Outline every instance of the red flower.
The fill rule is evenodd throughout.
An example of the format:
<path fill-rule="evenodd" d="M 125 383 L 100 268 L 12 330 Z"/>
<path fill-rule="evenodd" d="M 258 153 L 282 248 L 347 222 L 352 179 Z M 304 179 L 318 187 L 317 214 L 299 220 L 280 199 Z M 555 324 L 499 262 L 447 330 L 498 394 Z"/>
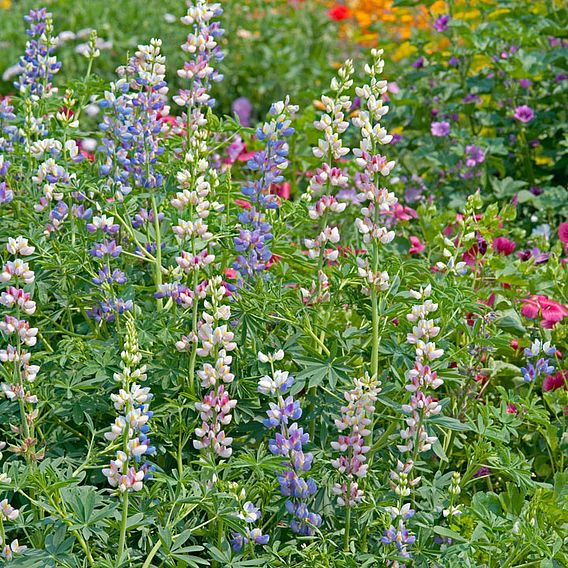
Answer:
<path fill-rule="evenodd" d="M 411 254 L 420 254 L 421 252 L 425 250 L 425 245 L 423 245 L 420 241 L 418 237 L 414 236 L 410 236 L 409 238 L 411 245 L 409 252 Z"/>
<path fill-rule="evenodd" d="M 235 199 L 235 203 L 245 209 L 249 209 L 251 206 L 251 204 L 247 201 L 240 199 Z"/>
<path fill-rule="evenodd" d="M 542 389 L 546 392 L 564 387 L 568 391 L 568 370 L 560 370 L 554 375 L 548 375 L 543 381 Z"/>
<path fill-rule="evenodd" d="M 345 20 L 351 17 L 351 13 L 348 7 L 344 5 L 338 4 L 331 8 L 328 12 L 329 18 L 337 22 Z"/>
<path fill-rule="evenodd" d="M 289 182 L 286 181 L 279 185 L 274 184 L 271 188 L 271 193 L 275 194 L 284 199 L 289 200 L 291 195 L 291 187 Z"/>
<path fill-rule="evenodd" d="M 516 243 L 510 240 L 505 237 L 498 237 L 493 240 L 493 249 L 496 253 L 501 254 L 508 256 L 513 253 L 516 247 Z"/>

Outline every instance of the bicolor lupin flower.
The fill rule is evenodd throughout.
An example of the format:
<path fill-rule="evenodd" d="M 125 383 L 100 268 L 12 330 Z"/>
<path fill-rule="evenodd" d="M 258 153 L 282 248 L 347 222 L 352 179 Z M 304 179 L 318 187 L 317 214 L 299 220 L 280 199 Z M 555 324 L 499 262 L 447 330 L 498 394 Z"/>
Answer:
<path fill-rule="evenodd" d="M 239 519 L 246 524 L 244 532 L 233 532 L 231 543 L 232 548 L 236 552 L 240 552 L 249 548 L 254 548 L 255 545 L 262 545 L 267 544 L 269 540 L 269 536 L 262 533 L 261 529 L 253 526 L 261 517 L 261 511 L 253 502 L 246 500 L 246 493 L 244 489 L 238 490 L 236 483 L 230 483 L 232 491 L 237 501 L 238 515 Z"/>
<path fill-rule="evenodd" d="M 332 466 L 337 469 L 342 478 L 341 482 L 334 485 L 332 491 L 337 496 L 338 504 L 342 506 L 353 507 L 362 501 L 364 493 L 359 484 L 359 480 L 367 476 L 368 470 L 366 455 L 371 449 L 364 439 L 370 435 L 373 422 L 372 418 L 375 408 L 375 403 L 380 392 L 380 383 L 366 374 L 361 378 L 353 379 L 353 388 L 343 394 L 347 404 L 341 407 L 341 418 L 335 420 L 335 424 L 340 433 L 337 441 L 332 442 L 331 446 L 334 451 L 339 453 L 339 457 L 331 461 Z"/>
<path fill-rule="evenodd" d="M 181 351 L 193 351 L 197 356 L 209 359 L 197 373 L 202 387 L 208 391 L 200 402 L 195 403 L 195 408 L 199 412 L 201 423 L 195 430 L 196 437 L 193 441 L 194 448 L 204 450 L 222 458 L 229 458 L 232 454 L 232 438 L 226 435 L 225 428 L 232 420 L 232 412 L 238 401 L 231 399 L 227 388 L 235 380 L 230 368 L 232 360 L 230 353 L 236 349 L 233 333 L 227 324 L 231 316 L 230 306 L 226 304 L 227 291 L 220 276 L 215 276 L 208 281 L 204 293 L 203 303 L 205 310 L 197 326 L 197 333 L 193 332 L 179 341 L 175 346 Z"/>
<path fill-rule="evenodd" d="M 419 454 L 429 451 L 438 438 L 427 431 L 427 418 L 438 415 L 441 411 L 441 406 L 437 399 L 426 393 L 427 389 L 437 390 L 443 383 L 432 366 L 445 353 L 432 340 L 439 335 L 440 329 L 431 317 L 439 307 L 430 298 L 432 289 L 430 284 L 417 291 L 413 290 L 409 292 L 410 297 L 422 303 L 413 305 L 407 319 L 412 325 L 412 330 L 407 335 L 407 342 L 415 348 L 415 365 L 407 373 L 408 382 L 405 388 L 411 395 L 407 403 L 402 405 L 402 411 L 406 414 L 405 427 L 399 434 L 401 443 L 396 446 L 406 461 L 397 460 L 397 465 L 390 475 L 390 486 L 398 497 L 398 505 L 387 509 L 393 520 L 393 524 L 385 532 L 381 542 L 387 546 L 394 544 L 397 550 L 397 554 L 409 559 L 411 554 L 408 549 L 415 541 L 415 537 L 410 534 L 405 523 L 414 513 L 409 504 L 403 501 L 411 495 L 412 490 L 419 484 L 421 477 L 413 475 L 414 464 Z"/>
<path fill-rule="evenodd" d="M 269 408 L 266 412 L 267 417 L 262 423 L 269 429 L 276 429 L 274 436 L 269 442 L 269 449 L 272 454 L 282 457 L 284 470 L 277 475 L 282 496 L 287 497 L 286 510 L 292 517 L 290 527 L 293 532 L 303 535 L 314 535 L 314 529 L 320 526 L 322 521 L 320 515 L 310 511 L 307 502 L 315 493 L 317 489 L 314 479 L 305 475 L 311 468 L 313 455 L 302 448 L 309 442 L 309 436 L 297 423 L 302 414 L 300 402 L 288 393 L 295 380 L 286 372 L 279 371 L 274 368 L 274 361 L 281 360 L 284 354 L 280 349 L 273 355 L 258 354 L 261 362 L 265 360 L 270 363 L 271 375 L 260 379 L 258 389 L 260 393 L 271 397 L 274 401 L 269 402 Z"/>
<path fill-rule="evenodd" d="M 291 126 L 291 116 L 298 111 L 298 106 L 290 104 L 288 96 L 284 101 L 279 101 L 271 105 L 269 113 L 269 120 L 255 130 L 257 139 L 265 144 L 264 149 L 258 151 L 247 163 L 249 169 L 256 174 L 255 179 L 244 184 L 240 190 L 251 206 L 245 209 L 237 216 L 240 223 L 239 235 L 234 238 L 235 249 L 239 254 L 233 266 L 245 278 L 251 278 L 263 272 L 272 257 L 270 242 L 273 238 L 271 225 L 267 218 L 267 211 L 278 207 L 278 199 L 273 190 L 274 185 L 284 182 L 283 172 L 288 166 L 288 145 L 285 139 L 291 136 L 295 131 Z"/>
<path fill-rule="evenodd" d="M 541 376 L 549 375 L 555 370 L 554 366 L 550 364 L 548 357 L 552 357 L 556 354 L 557 350 L 549 341 L 543 343 L 539 339 L 535 339 L 528 348 L 524 348 L 524 353 L 527 360 L 526 366 L 521 367 L 521 372 L 525 382 L 533 382 Z"/>
<path fill-rule="evenodd" d="M 353 125 L 360 131 L 361 139 L 359 147 L 353 150 L 357 165 L 363 170 L 356 178 L 356 185 L 359 191 L 358 201 L 362 206 L 360 210 L 362 216 L 356 219 L 356 226 L 362 238 L 367 254 L 359 255 L 357 259 L 358 273 L 363 280 L 363 291 L 367 293 L 385 291 L 391 286 L 388 272 L 379 269 L 379 249 L 393 240 L 396 233 L 389 229 L 384 217 L 390 214 L 398 201 L 395 195 L 384 188 L 382 179 L 389 175 L 395 164 L 381 153 L 381 147 L 389 144 L 392 138 L 381 124 L 382 118 L 387 114 L 389 107 L 383 104 L 383 99 L 388 87 L 387 81 L 380 79 L 384 67 L 383 50 L 372 49 L 372 63 L 365 66 L 365 72 L 369 80 L 367 84 L 356 88 L 356 93 L 361 101 L 361 107 L 355 114 L 352 120 Z"/>
<path fill-rule="evenodd" d="M 119 393 L 110 395 L 113 406 L 119 413 L 109 432 L 105 433 L 105 437 L 114 447 L 119 446 L 114 459 L 102 471 L 111 487 L 116 488 L 120 493 L 142 491 L 145 480 L 150 479 L 153 466 L 143 457 L 152 455 L 156 452 L 148 436 L 150 420 L 153 414 L 148 408 L 153 396 L 149 388 L 141 385 L 146 379 L 146 365 L 141 365 L 142 357 L 139 348 L 135 320 L 130 314 L 126 318 L 126 332 L 124 340 L 124 349 L 121 354 L 121 372 L 115 373 L 114 378 L 120 385 Z"/>
<path fill-rule="evenodd" d="M 39 366 L 31 363 L 31 355 L 27 348 L 36 346 L 39 330 L 31 325 L 23 316 L 32 316 L 36 310 L 36 304 L 31 298 L 31 294 L 25 287 L 34 283 L 35 273 L 24 259 L 35 252 L 35 248 L 29 244 L 26 238 L 19 236 L 15 238 L 9 237 L 5 250 L 16 259 L 6 261 L 0 274 L 0 282 L 8 284 L 0 294 L 0 304 L 12 313 L 6 313 L 0 321 L 0 330 L 2 336 L 6 338 L 7 344 L 0 349 L 0 364 L 7 367 L 5 377 L 14 377 L 12 382 L 1 383 L 2 394 L 10 401 L 17 402 L 21 407 L 22 432 L 23 436 L 20 444 L 11 448 L 16 453 L 21 454 L 34 461 L 38 461 L 44 458 L 44 450 L 36 450 L 35 423 L 38 413 L 34 406 L 38 402 L 38 398 L 31 390 L 31 386 L 35 381 L 40 370 Z"/>
<path fill-rule="evenodd" d="M 338 246 L 340 239 L 339 227 L 330 224 L 330 215 L 342 213 L 348 204 L 339 202 L 332 192 L 339 192 L 347 186 L 348 182 L 347 170 L 341 168 L 339 162 L 350 152 L 349 148 L 343 146 L 342 137 L 349 125 L 345 115 L 352 107 L 352 102 L 348 94 L 353 84 L 352 76 L 354 72 L 353 62 L 348 59 L 338 71 L 338 75 L 332 79 L 330 86 L 331 95 L 322 95 L 318 105 L 323 111 L 318 120 L 314 122 L 315 129 L 321 133 L 316 146 L 312 148 L 313 155 L 321 160 L 321 164 L 313 173 L 307 191 L 302 197 L 309 203 L 308 210 L 309 217 L 318 222 L 317 235 L 313 238 L 305 238 L 304 242 L 310 258 L 317 259 L 316 279 L 312 282 L 310 288 L 300 288 L 304 302 L 310 304 L 327 301 L 329 297 L 329 279 L 324 270 L 325 263 L 336 261 L 339 255 Z"/>
<path fill-rule="evenodd" d="M 53 36 L 53 26 L 52 15 L 44 8 L 31 10 L 24 18 L 29 27 L 26 31 L 29 39 L 26 44 L 25 54 L 20 59 L 19 65 L 22 71 L 14 85 L 21 95 L 29 97 L 36 101 L 52 96 L 58 90 L 52 86 L 53 77 L 60 69 L 61 65 L 53 53 L 57 42 Z"/>
<path fill-rule="evenodd" d="M 220 4 L 203 0 L 189 0 L 187 13 L 180 21 L 191 28 L 185 43 L 181 47 L 184 52 L 188 54 L 189 58 L 177 72 L 178 76 L 189 81 L 189 88 L 180 90 L 173 98 L 174 102 L 183 108 L 183 113 L 177 124 L 178 133 L 186 129 L 187 140 L 193 135 L 194 131 L 206 123 L 206 119 L 203 108 L 213 106 L 215 101 L 210 94 L 210 90 L 213 83 L 221 81 L 223 77 L 215 67 L 216 63 L 222 60 L 224 55 L 218 43 L 218 39 L 223 35 L 224 31 L 217 20 L 223 12 Z"/>

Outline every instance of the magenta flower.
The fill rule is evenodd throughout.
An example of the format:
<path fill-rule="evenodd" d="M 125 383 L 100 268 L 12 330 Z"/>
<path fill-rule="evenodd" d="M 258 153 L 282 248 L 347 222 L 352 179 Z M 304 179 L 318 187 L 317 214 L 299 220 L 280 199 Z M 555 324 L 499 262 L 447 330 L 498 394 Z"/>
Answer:
<path fill-rule="evenodd" d="M 534 116 L 534 112 L 529 106 L 525 105 L 520 106 L 516 107 L 514 115 L 515 119 L 523 123 L 527 123 L 533 120 Z"/>
<path fill-rule="evenodd" d="M 516 243 L 510 240 L 505 237 L 498 237 L 493 240 L 493 249 L 496 253 L 501 254 L 508 256 L 513 253 L 516 247 Z"/>
<path fill-rule="evenodd" d="M 425 245 L 421 243 L 421 242 L 419 238 L 415 236 L 410 236 L 409 238 L 411 245 L 410 249 L 409 250 L 409 254 L 419 254 L 424 251 L 425 247 Z"/>
<path fill-rule="evenodd" d="M 445 137 L 449 135 L 450 131 L 450 123 L 443 121 L 439 122 L 433 122 L 431 125 L 431 132 L 433 136 L 438 137 Z"/>

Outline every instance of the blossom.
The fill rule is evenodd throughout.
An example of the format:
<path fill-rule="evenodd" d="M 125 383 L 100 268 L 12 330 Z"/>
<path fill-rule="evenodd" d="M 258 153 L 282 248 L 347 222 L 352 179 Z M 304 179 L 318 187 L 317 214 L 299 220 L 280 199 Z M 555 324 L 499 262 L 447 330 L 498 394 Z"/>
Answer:
<path fill-rule="evenodd" d="M 334 21 L 339 22 L 351 18 L 351 13 L 348 7 L 342 4 L 337 4 L 330 8 L 327 13 L 329 18 Z"/>
<path fill-rule="evenodd" d="M 559 370 L 556 374 L 552 375 L 547 375 L 544 379 L 542 385 L 543 391 L 547 392 L 559 389 L 563 387 L 568 391 L 568 370 Z"/>
<path fill-rule="evenodd" d="M 450 20 L 450 16 L 445 14 L 439 16 L 434 23 L 434 27 L 436 31 L 441 33 L 442 32 L 446 31 L 448 28 L 448 24 Z"/>
<path fill-rule="evenodd" d="M 247 164 L 248 168 L 257 174 L 257 179 L 249 183 L 245 183 L 241 189 L 244 196 L 250 200 L 250 206 L 237 215 L 241 225 L 238 236 L 234 238 L 235 250 L 240 253 L 232 266 L 246 279 L 262 273 L 267 268 L 272 255 L 269 244 L 272 239 L 271 226 L 266 217 L 266 210 L 277 208 L 278 202 L 271 190 L 274 185 L 285 181 L 282 174 L 288 165 L 288 145 L 285 139 L 293 134 L 294 130 L 291 126 L 291 115 L 297 111 L 298 107 L 289 103 L 289 98 L 272 104 L 269 114 L 270 119 L 257 129 L 256 135 L 259 140 L 265 142 L 265 149 L 257 151 Z"/>
<path fill-rule="evenodd" d="M 431 132 L 433 136 L 438 137 L 447 137 L 450 133 L 450 124 L 444 120 L 440 122 L 432 122 L 431 127 Z"/>
<path fill-rule="evenodd" d="M 146 380 L 146 365 L 140 365 L 141 360 L 135 323 L 130 315 L 126 319 L 126 335 L 124 341 L 124 349 L 121 354 L 121 371 L 114 374 L 114 379 L 122 385 L 118 394 L 112 394 L 111 399 L 115 409 L 121 413 L 112 425 L 110 431 L 105 434 L 105 438 L 110 441 L 120 440 L 120 449 L 116 452 L 115 459 L 110 461 L 109 466 L 101 469 L 111 487 L 116 488 L 121 492 L 137 492 L 142 490 L 144 480 L 150 477 L 151 465 L 147 462 L 140 464 L 142 457 L 152 455 L 155 451 L 147 435 L 149 431 L 148 423 L 153 414 L 149 409 L 149 402 L 153 399 L 149 387 L 142 387 L 136 382 Z"/>
<path fill-rule="evenodd" d="M 565 248 L 568 248 L 568 222 L 563 222 L 565 223 L 560 223 L 558 230 L 558 235 L 560 240 L 564 245 Z"/>
<path fill-rule="evenodd" d="M 418 237 L 414 236 L 410 236 L 409 238 L 411 245 L 409 252 L 411 254 L 419 254 L 425 250 L 425 245 L 421 243 L 420 239 Z"/>
<path fill-rule="evenodd" d="M 516 243 L 514 241 L 510 240 L 505 237 L 498 237 L 493 240 L 492 249 L 497 253 L 505 255 L 503 256 L 508 256 L 513 253 L 516 247 Z"/>
<path fill-rule="evenodd" d="M 306 500 L 316 492 L 316 486 L 313 478 L 306 478 L 304 474 L 311 469 L 313 457 L 311 453 L 304 452 L 303 446 L 309 442 L 309 436 L 295 421 L 301 417 L 302 413 L 300 402 L 296 400 L 290 395 L 283 397 L 293 385 L 294 379 L 287 374 L 273 368 L 271 362 L 272 372 L 272 377 L 264 377 L 260 380 L 258 388 L 259 392 L 276 398 L 276 402 L 269 402 L 269 409 L 266 413 L 268 418 L 262 421 L 267 428 L 276 429 L 274 437 L 269 442 L 269 448 L 272 454 L 283 457 L 284 471 L 278 475 L 281 494 L 288 498 L 285 505 L 289 514 L 293 517 L 290 526 L 292 532 L 304 535 L 314 535 L 314 528 L 321 526 L 321 517 L 308 509 Z"/>
<path fill-rule="evenodd" d="M 541 326 L 548 329 L 552 328 L 558 323 L 568 316 L 568 309 L 563 305 L 542 295 L 533 295 L 528 298 L 520 300 L 523 304 L 521 310 L 521 314 L 529 319 L 533 319 L 540 315 L 542 317 Z"/>
<path fill-rule="evenodd" d="M 526 105 L 522 105 L 515 108 L 514 117 L 518 121 L 523 123 L 527 123 L 533 120 L 534 116 L 534 112 L 532 108 Z"/>
<path fill-rule="evenodd" d="M 331 443 L 332 449 L 341 455 L 330 462 L 346 480 L 346 482 L 336 483 L 332 489 L 333 493 L 338 496 L 338 505 L 351 507 L 362 501 L 364 494 L 360 488 L 357 480 L 366 477 L 368 470 L 365 456 L 371 449 L 364 439 L 372 433 L 369 428 L 372 424 L 372 416 L 375 409 L 375 402 L 380 391 L 379 382 L 375 379 L 371 379 L 367 374 L 361 379 L 353 379 L 354 388 L 344 393 L 344 397 L 348 404 L 341 407 L 341 418 L 336 420 L 335 424 L 340 433 L 338 440 Z"/>

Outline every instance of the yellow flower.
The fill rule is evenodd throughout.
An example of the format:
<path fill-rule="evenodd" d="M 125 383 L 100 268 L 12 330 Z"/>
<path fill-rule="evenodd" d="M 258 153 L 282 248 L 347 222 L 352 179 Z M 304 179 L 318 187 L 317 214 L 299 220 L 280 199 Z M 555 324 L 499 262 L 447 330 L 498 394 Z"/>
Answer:
<path fill-rule="evenodd" d="M 0 0 L 0 8 L 3 9 L 8 9 L 11 5 L 11 0 Z"/>

